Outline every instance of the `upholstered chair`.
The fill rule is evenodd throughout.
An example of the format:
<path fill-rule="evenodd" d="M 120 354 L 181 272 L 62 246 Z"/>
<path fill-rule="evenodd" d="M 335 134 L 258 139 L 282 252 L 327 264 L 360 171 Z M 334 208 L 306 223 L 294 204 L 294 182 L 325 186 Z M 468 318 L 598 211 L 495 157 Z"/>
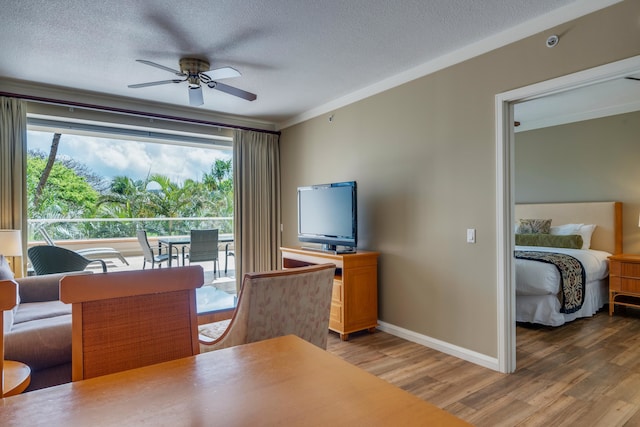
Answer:
<path fill-rule="evenodd" d="M 324 264 L 262 273 L 249 273 L 244 276 L 237 307 L 229 326 L 221 336 L 214 340 L 200 335 L 200 352 L 220 349 L 290 334 L 296 335 L 323 349 L 327 347 L 328 329 L 335 264 Z"/>

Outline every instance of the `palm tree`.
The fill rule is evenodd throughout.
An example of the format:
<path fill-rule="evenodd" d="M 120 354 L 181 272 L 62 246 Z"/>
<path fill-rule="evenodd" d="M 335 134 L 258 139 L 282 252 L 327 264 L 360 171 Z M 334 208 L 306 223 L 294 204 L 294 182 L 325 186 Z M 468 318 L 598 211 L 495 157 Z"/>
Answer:
<path fill-rule="evenodd" d="M 53 136 L 50 150 L 47 162 L 44 169 L 42 173 L 38 184 L 34 192 L 33 199 L 34 207 L 36 211 L 39 206 L 40 198 L 52 169 L 54 165 L 57 154 L 61 134 L 56 132 Z"/>

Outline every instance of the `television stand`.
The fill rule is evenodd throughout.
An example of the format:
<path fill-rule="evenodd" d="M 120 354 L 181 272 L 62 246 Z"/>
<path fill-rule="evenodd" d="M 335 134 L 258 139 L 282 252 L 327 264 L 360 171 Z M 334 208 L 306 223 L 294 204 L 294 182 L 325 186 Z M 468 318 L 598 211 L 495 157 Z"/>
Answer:
<path fill-rule="evenodd" d="M 312 249 L 281 247 L 283 269 L 319 264 L 331 263 L 336 265 L 330 313 L 329 329 L 338 333 L 343 341 L 347 341 L 351 333 L 363 330 L 375 331 L 377 324 L 377 260 L 380 253 L 360 250 L 354 253 L 343 254 L 326 252 L 319 248 Z"/>
<path fill-rule="evenodd" d="M 344 247 L 339 250 L 336 246 L 326 245 L 321 246 L 323 247 L 302 246 L 301 249 L 304 250 L 319 252 L 331 254 L 353 254 L 357 253 L 356 248 L 350 247 Z"/>

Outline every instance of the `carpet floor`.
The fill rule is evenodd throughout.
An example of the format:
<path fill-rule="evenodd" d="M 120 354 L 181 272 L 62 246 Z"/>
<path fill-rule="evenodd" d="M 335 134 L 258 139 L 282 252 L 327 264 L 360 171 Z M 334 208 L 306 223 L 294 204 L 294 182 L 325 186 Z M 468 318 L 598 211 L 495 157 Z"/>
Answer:
<path fill-rule="evenodd" d="M 224 333 L 230 323 L 230 319 L 226 320 L 202 325 L 199 326 L 199 333 L 203 335 L 212 339 L 216 339 Z"/>

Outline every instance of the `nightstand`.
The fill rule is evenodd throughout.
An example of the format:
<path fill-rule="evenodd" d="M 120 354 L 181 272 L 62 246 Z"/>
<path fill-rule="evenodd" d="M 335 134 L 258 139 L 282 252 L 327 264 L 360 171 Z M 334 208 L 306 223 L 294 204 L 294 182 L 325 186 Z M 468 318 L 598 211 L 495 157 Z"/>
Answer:
<path fill-rule="evenodd" d="M 609 268 L 609 315 L 613 314 L 615 305 L 619 305 L 640 308 L 640 255 L 630 254 L 621 254 L 608 257 L 610 261 Z"/>

